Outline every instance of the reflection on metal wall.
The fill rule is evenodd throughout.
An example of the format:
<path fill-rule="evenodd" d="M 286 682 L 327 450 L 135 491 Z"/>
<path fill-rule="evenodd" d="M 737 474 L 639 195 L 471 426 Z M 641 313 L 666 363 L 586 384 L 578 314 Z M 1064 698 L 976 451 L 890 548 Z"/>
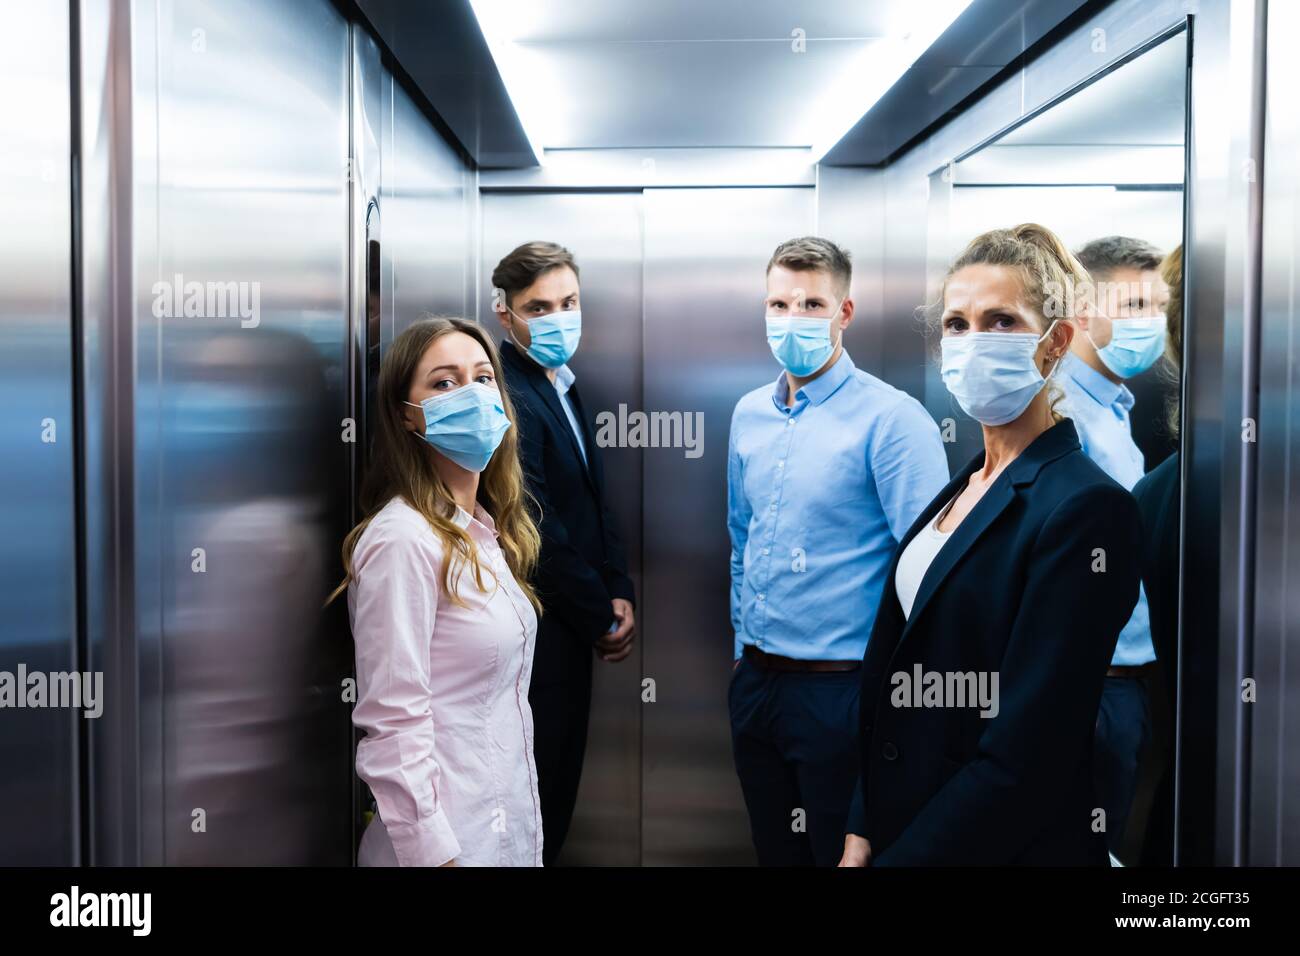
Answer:
<path fill-rule="evenodd" d="M 703 454 L 689 458 L 681 448 L 650 448 L 644 454 L 645 515 L 643 608 L 644 674 L 655 681 L 656 702 L 644 705 L 643 863 L 656 865 L 745 863 L 753 860 L 747 820 L 732 759 L 726 693 L 734 647 L 728 607 L 729 575 L 725 474 L 730 415 L 743 393 L 775 380 L 779 370 L 767 347 L 763 325 L 764 267 L 779 241 L 813 231 L 814 190 L 799 188 L 766 189 L 650 189 L 645 192 L 645 410 L 703 414 Z"/>
<path fill-rule="evenodd" d="M 1255 22 L 1261 7 L 1255 0 L 1225 1 L 1203 6 L 1194 24 L 1191 103 L 1191 169 L 1186 302 L 1187 325 L 1183 401 L 1182 600 L 1179 641 L 1180 743 L 1176 810 L 1179 864 L 1226 864 L 1242 861 L 1242 762 L 1248 750 L 1239 719 L 1246 716 L 1237 686 L 1244 595 L 1239 575 L 1242 546 L 1242 422 L 1245 387 L 1246 285 L 1252 236 L 1250 205 L 1259 180 L 1241 173 L 1258 155 L 1250 133 L 1262 120 L 1263 100 L 1252 97 L 1252 75 L 1255 69 Z"/>
<path fill-rule="evenodd" d="M 132 455 L 136 422 L 126 410 L 132 408 L 134 379 L 134 307 L 130 269 L 132 192 L 131 14 L 128 5 L 94 0 L 81 0 L 79 7 L 80 63 L 80 286 L 83 453 L 82 463 L 86 668 L 104 675 L 105 714 L 89 725 L 87 817 L 90 841 L 82 860 L 91 865 L 118 865 L 137 860 L 140 836 L 139 701 L 138 680 L 144 660 L 137 657 L 133 623 L 135 588 L 133 534 L 135 520 Z"/>
<path fill-rule="evenodd" d="M 69 672 L 78 669 L 75 651 L 74 450 L 78 435 L 73 421 L 71 276 L 69 5 L 45 3 L 8 6 L 0 48 L 0 205 L 5 211 L 5 228 L 0 231 L 0 315 L 0 581 L 0 670 L 18 680 L 23 668 L 29 673 Z M 0 864 L 68 865 L 80 862 L 77 828 L 77 735 L 88 721 L 72 708 L 6 709 L 0 715 Z"/>
<path fill-rule="evenodd" d="M 320 604 L 338 575 L 337 548 L 346 527 L 347 448 L 340 435 L 347 407 L 347 25 L 325 0 L 275 4 L 186 0 L 162 6 L 159 20 L 136 23 L 138 46 L 157 48 L 157 100 L 144 74 L 138 77 L 136 109 L 142 136 L 159 129 L 137 157 L 138 298 L 137 483 L 141 658 L 160 667 L 141 676 L 141 709 L 157 716 L 159 732 L 143 732 L 146 828 L 143 863 L 348 863 L 348 717 L 338 687 L 349 666 L 350 648 L 336 612 L 323 618 Z"/>
<path fill-rule="evenodd" d="M 1297 559 L 1293 545 L 1300 541 L 1300 519 L 1288 503 L 1300 500 L 1300 393 L 1296 380 L 1296 346 L 1300 339 L 1300 282 L 1295 265 L 1300 259 L 1300 173 L 1294 160 L 1300 149 L 1300 118 L 1283 96 L 1269 98 L 1265 155 L 1259 410 L 1259 489 L 1254 658 L 1252 672 L 1259 684 L 1251 746 L 1252 795 L 1249 861 L 1252 865 L 1295 865 L 1300 862 L 1300 818 L 1287 803 L 1295 792 L 1300 763 L 1300 595 L 1296 593 Z M 1272 90 L 1294 90 L 1300 81 L 1300 70 L 1288 47 L 1300 33 L 1300 9 L 1295 4 L 1273 3 L 1268 8 L 1268 87 Z"/>
<path fill-rule="evenodd" d="M 534 240 L 557 241 L 574 253 L 580 270 L 583 329 L 581 345 L 572 362 L 587 413 L 594 418 L 607 410 L 617 415 L 620 404 L 633 411 L 642 407 L 642 198 L 639 193 L 539 193 L 487 192 L 482 195 L 482 248 L 479 284 L 480 321 L 498 341 L 504 335 L 491 309 L 491 273 L 497 262 L 518 244 Z M 642 594 L 642 449 L 610 446 L 602 451 L 611 508 L 618 520 L 637 594 L 638 644 L 630 656 L 616 665 L 594 661 L 593 697 L 587 754 L 574 817 L 560 861 L 564 865 L 635 865 L 641 861 L 641 661 L 649 640 L 645 622 L 654 618 Z"/>
<path fill-rule="evenodd" d="M 881 170 L 844 167 L 825 167 L 818 170 L 816 194 L 818 234 L 837 243 L 850 254 L 852 270 L 851 297 L 855 307 L 855 320 L 845 333 L 845 344 L 857 367 L 878 376 L 884 375 L 884 344 L 893 338 L 896 324 L 908 322 L 909 317 L 886 314 L 884 307 L 884 175 Z M 920 400 L 922 393 L 919 389 L 912 394 Z"/>
<path fill-rule="evenodd" d="M 0 191 L 12 221 L 3 236 L 0 456 L 0 535 L 0 671 L 99 673 L 93 721 L 72 707 L 5 708 L 0 740 L 0 782 L 0 863 L 350 863 L 351 727 L 340 684 L 353 664 L 342 602 L 322 614 L 321 601 L 340 575 L 339 545 L 350 524 L 354 349 L 365 327 L 365 238 L 350 225 L 351 187 L 369 175 L 393 213 L 385 267 L 388 333 L 422 311 L 465 311 L 472 206 L 465 166 L 383 68 L 373 43 L 373 168 L 349 163 L 350 101 L 351 28 L 328 0 L 144 3 L 81 0 L 15 9 L 0 45 L 4 115 Z M 72 157 L 80 164 L 80 204 L 72 208 Z M 387 178 L 380 180 L 379 138 L 387 135 Z M 79 577 L 85 646 L 78 648 Z"/>
<path fill-rule="evenodd" d="M 381 203 L 386 251 L 392 262 L 392 316 L 396 333 L 427 313 L 470 316 L 470 306 L 466 301 L 468 264 L 466 242 L 468 225 L 467 174 L 462 160 L 432 126 L 400 85 L 386 72 L 384 82 L 392 85 L 392 110 L 385 142 Z"/>

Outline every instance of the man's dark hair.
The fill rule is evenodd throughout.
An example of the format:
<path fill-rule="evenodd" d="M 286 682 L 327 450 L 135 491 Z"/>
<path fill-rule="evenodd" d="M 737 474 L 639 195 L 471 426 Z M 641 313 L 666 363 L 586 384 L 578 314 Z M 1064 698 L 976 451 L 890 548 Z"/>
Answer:
<path fill-rule="evenodd" d="M 571 252 L 557 243 L 544 241 L 535 241 L 522 244 L 513 250 L 498 263 L 491 276 L 493 288 L 501 290 L 507 307 L 515 294 L 530 286 L 543 274 L 558 268 L 568 267 L 578 276 L 578 267 Z"/>
<path fill-rule="evenodd" d="M 1133 268 L 1143 271 L 1159 269 L 1165 255 L 1152 244 L 1144 240 L 1122 236 L 1109 236 L 1090 241 L 1075 253 L 1076 257 L 1094 279 L 1103 279 L 1119 268 Z"/>

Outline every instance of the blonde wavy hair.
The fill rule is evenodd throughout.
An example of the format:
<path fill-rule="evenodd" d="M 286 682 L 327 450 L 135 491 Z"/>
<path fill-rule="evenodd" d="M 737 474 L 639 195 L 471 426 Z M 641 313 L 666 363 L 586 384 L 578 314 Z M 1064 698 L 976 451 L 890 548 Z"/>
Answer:
<path fill-rule="evenodd" d="M 961 269 L 974 265 L 1006 266 L 1019 274 L 1023 291 L 1022 300 L 1038 318 L 1040 333 L 1046 333 L 1053 319 L 1068 321 L 1075 316 L 1092 308 L 1093 283 L 1089 273 L 1054 232 L 1038 223 L 1024 223 L 1010 228 L 990 230 L 974 238 L 948 269 L 936 300 L 921 309 L 927 335 L 937 338 L 942 334 L 940 323 L 948 281 Z M 1055 407 L 1064 396 L 1058 385 L 1048 379 L 1049 409 L 1055 423 L 1065 418 Z"/>
<path fill-rule="evenodd" d="M 1168 286 L 1170 298 L 1166 310 L 1168 329 L 1164 356 L 1165 362 L 1162 366 L 1164 380 L 1172 387 L 1166 402 L 1166 428 L 1172 437 L 1178 438 L 1180 431 L 1180 392 L 1183 358 L 1184 317 L 1183 248 L 1180 243 L 1160 264 L 1160 273 L 1163 280 Z"/>
<path fill-rule="evenodd" d="M 455 587 L 463 567 L 469 566 L 478 590 L 486 590 L 478 549 L 468 533 L 452 521 L 457 505 L 434 463 L 435 451 L 420 434 L 406 427 L 406 404 L 419 362 L 432 343 L 455 332 L 468 335 L 481 345 L 491 363 L 504 410 L 512 424 L 479 479 L 478 500 L 493 518 L 506 565 L 539 615 L 542 608 L 531 582 L 542 543 L 533 516 L 536 503 L 527 492 L 518 455 L 516 416 L 506 388 L 497 349 L 479 324 L 459 318 L 429 317 L 410 326 L 393 340 L 384 357 L 379 374 L 375 402 L 375 429 L 372 454 L 360 501 L 364 518 L 346 537 L 341 548 L 345 577 L 325 603 L 333 602 L 354 580 L 353 554 L 358 541 L 377 513 L 396 495 L 422 515 L 440 539 L 450 559 L 442 565 L 442 587 L 455 604 L 467 606 Z"/>

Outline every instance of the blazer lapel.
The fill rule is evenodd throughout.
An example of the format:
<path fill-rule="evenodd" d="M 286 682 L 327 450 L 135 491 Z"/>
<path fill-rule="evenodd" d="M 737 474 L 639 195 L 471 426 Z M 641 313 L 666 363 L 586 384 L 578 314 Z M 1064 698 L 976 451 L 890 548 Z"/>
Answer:
<path fill-rule="evenodd" d="M 518 371 L 549 412 L 555 428 L 567 437 L 572 453 L 581 466 L 584 460 L 571 426 L 561 404 L 557 391 L 543 369 L 518 351 L 511 342 L 503 342 L 500 349 L 503 359 Z M 588 466 L 581 468 L 594 492 L 595 488 Z M 579 418 L 580 428 L 584 426 L 581 412 L 575 402 L 575 417 Z M 592 453 L 588 445 L 588 455 Z"/>
<path fill-rule="evenodd" d="M 943 581 L 985 530 L 991 525 L 1016 496 L 1011 481 L 1010 469 L 1006 469 L 988 488 L 972 510 L 968 513 L 934 557 L 922 580 L 900 639 L 900 644 L 923 613 L 926 605 Z M 958 489 L 954 489 L 934 511 L 935 515 Z M 974 471 L 973 467 L 966 474 L 966 478 Z M 983 454 L 976 460 L 982 464 Z"/>
<path fill-rule="evenodd" d="M 595 439 L 590 422 L 581 399 L 576 381 L 570 388 L 567 394 L 573 406 L 575 416 L 582 431 L 583 444 L 586 450 L 586 469 L 594 487 L 598 488 L 601 484 L 599 467 L 600 463 L 599 458 L 593 450 L 596 446 Z"/>
<path fill-rule="evenodd" d="M 981 536 L 1016 497 L 1016 487 L 1031 484 L 1044 464 L 1079 447 L 1075 425 L 1067 417 L 1034 440 L 997 478 L 936 554 L 921 582 L 911 610 L 899 640 L 900 645 L 943 581 Z M 927 510 L 925 521 L 931 520 L 955 493 L 963 487 L 971 474 L 983 464 L 985 455 L 981 450 Z M 888 581 L 892 585 L 896 566 L 903 547 L 899 545 Z M 919 518 L 908 533 L 909 541 L 925 524 Z"/>

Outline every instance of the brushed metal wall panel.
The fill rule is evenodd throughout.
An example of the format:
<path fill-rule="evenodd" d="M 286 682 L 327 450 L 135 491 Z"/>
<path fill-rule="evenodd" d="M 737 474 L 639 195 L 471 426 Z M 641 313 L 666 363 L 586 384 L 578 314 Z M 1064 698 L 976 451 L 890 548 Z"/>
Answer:
<path fill-rule="evenodd" d="M 882 169 L 824 166 L 818 168 L 816 187 L 816 233 L 840 245 L 850 256 L 852 271 L 851 295 L 855 308 L 854 322 L 845 333 L 845 343 L 858 367 L 878 376 L 885 373 L 885 344 L 894 339 L 900 317 L 885 312 L 885 219 L 884 212 L 886 175 Z"/>
<path fill-rule="evenodd" d="M 141 627 L 143 641 L 158 637 L 158 694 L 142 685 L 140 706 L 157 714 L 159 733 L 144 735 L 143 773 L 159 812 L 160 840 L 145 839 L 143 863 L 349 863 L 348 718 L 339 687 L 350 666 L 350 646 L 337 609 L 322 615 L 321 602 L 340 574 L 336 551 L 347 526 L 347 449 L 340 426 L 347 411 L 348 194 L 348 26 L 326 0 L 274 4 L 184 0 L 159 7 L 157 23 L 142 20 L 137 29 L 156 38 L 157 78 L 138 77 L 140 126 L 157 129 L 154 164 L 137 157 L 151 216 L 139 215 L 137 306 L 142 352 L 136 402 L 139 527 L 141 615 L 158 614 Z M 146 81 L 156 79 L 156 102 Z"/>
<path fill-rule="evenodd" d="M 580 271 L 583 332 L 580 347 L 571 363 L 589 416 L 642 407 L 642 196 L 638 193 L 575 193 L 485 192 L 481 198 L 481 264 L 478 280 L 479 320 L 499 342 L 505 335 L 491 309 L 491 273 L 497 262 L 518 244 L 534 240 L 555 240 L 574 253 Z M 610 506 L 618 521 L 637 594 L 638 638 L 632 654 L 617 665 L 594 661 L 593 699 L 586 759 L 574 817 L 559 862 L 563 865 L 637 865 L 641 860 L 642 703 L 639 698 L 643 656 L 653 636 L 646 629 L 654 609 L 647 610 L 642 577 L 643 449 L 609 446 L 602 450 Z"/>
<path fill-rule="evenodd" d="M 1291 802 L 1300 790 L 1300 590 L 1296 586 L 1300 569 L 1293 546 L 1300 538 L 1300 521 L 1293 503 L 1300 500 L 1300 389 L 1297 382 L 1300 335 L 1300 283 L 1295 264 L 1300 258 L 1300 175 L 1294 159 L 1300 149 L 1300 119 L 1282 96 L 1269 97 L 1264 158 L 1259 417 L 1260 421 L 1254 676 L 1259 685 L 1252 739 L 1249 863 L 1292 866 L 1300 862 L 1300 818 Z M 1295 4 L 1273 3 L 1268 6 L 1267 88 L 1274 91 L 1295 89 L 1300 80 L 1300 66 L 1288 50 L 1290 39 L 1300 34 L 1300 11 Z"/>
<path fill-rule="evenodd" d="M 114 703 L 101 718 L 89 723 L 89 797 L 85 811 L 90 844 L 82 860 L 91 865 L 131 865 L 140 860 L 139 661 L 133 617 L 135 592 L 133 462 L 136 421 L 130 413 L 134 393 L 133 356 L 134 338 L 131 263 L 133 113 L 130 5 L 103 0 L 80 0 L 80 109 L 81 329 L 84 441 L 83 470 L 85 565 L 85 622 L 88 668 L 103 673 L 106 698 Z"/>
<path fill-rule="evenodd" d="M 645 194 L 644 408 L 653 411 L 703 413 L 703 455 L 689 459 L 681 448 L 650 448 L 644 454 L 644 674 L 655 681 L 656 701 L 644 705 L 643 863 L 653 865 L 753 863 L 754 858 L 747 819 L 732 757 L 726 696 L 734 642 L 729 615 L 729 540 L 726 525 L 726 464 L 730 416 L 743 393 L 775 380 L 779 369 L 766 344 L 764 326 L 764 267 L 779 241 L 813 232 L 816 202 L 813 190 L 801 188 L 739 189 L 650 189 Z"/>
<path fill-rule="evenodd" d="M 392 259 L 392 330 L 397 333 L 427 313 L 472 317 L 466 298 L 467 253 L 466 240 L 471 195 L 467 192 L 467 173 L 460 157 L 432 126 L 401 86 L 387 77 L 392 86 L 391 136 L 386 138 L 382 198 L 386 254 Z"/>
<path fill-rule="evenodd" d="M 0 671 L 19 682 L 22 668 L 31 674 L 77 671 L 74 448 L 78 438 L 73 416 L 73 336 L 71 290 L 71 103 L 69 6 L 64 2 L 10 6 L 0 41 L 0 153 L 0 205 L 5 211 L 6 228 L 0 232 L 0 457 Z M 71 865 L 79 862 L 77 736 L 87 722 L 81 710 L 62 707 L 6 708 L 0 714 L 0 863 L 7 865 Z M 26 695 L 25 679 L 16 689 Z"/>

